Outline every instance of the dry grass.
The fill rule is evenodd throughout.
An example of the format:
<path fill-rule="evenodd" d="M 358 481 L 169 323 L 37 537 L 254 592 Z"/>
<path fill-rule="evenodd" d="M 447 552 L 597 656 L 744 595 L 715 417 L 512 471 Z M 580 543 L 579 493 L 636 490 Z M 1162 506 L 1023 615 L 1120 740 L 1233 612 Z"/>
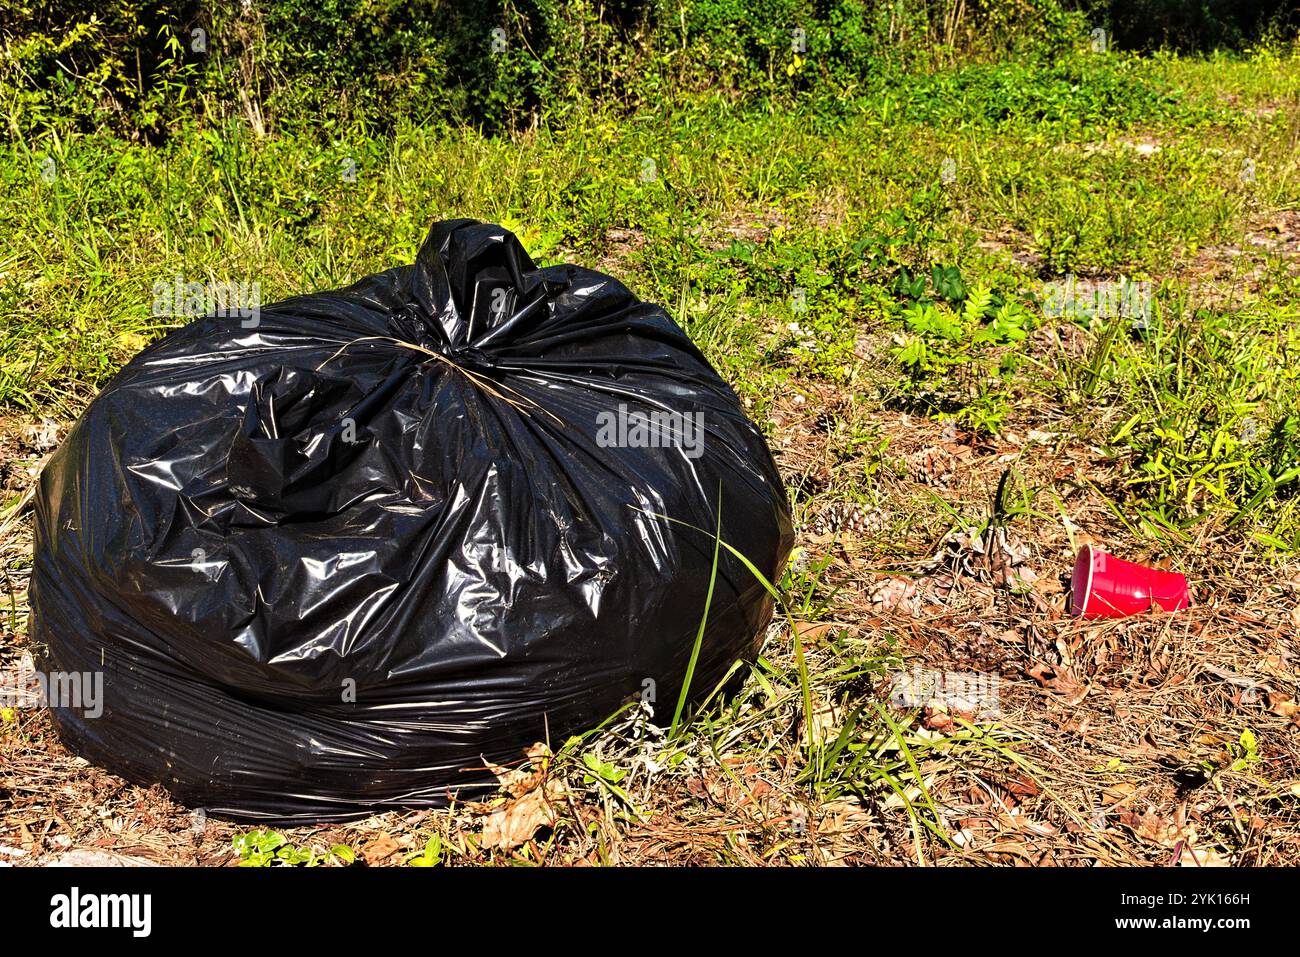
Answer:
<path fill-rule="evenodd" d="M 844 390 L 811 381 L 782 397 L 772 413 L 773 446 L 797 500 L 804 564 L 831 559 L 815 593 L 828 600 L 813 622 L 799 624 L 816 698 L 814 737 L 828 746 L 854 709 L 862 708 L 853 737 L 876 767 L 895 767 L 888 781 L 811 772 L 787 625 L 773 624 L 767 647 L 770 682 L 749 681 L 738 698 L 700 719 L 671 747 L 627 722 L 541 761 L 544 773 L 489 806 L 378 816 L 350 825 L 284 830 L 291 843 L 320 849 L 345 843 L 370 865 L 401 864 L 439 835 L 443 863 L 529 862 L 555 864 L 1284 864 L 1300 864 L 1300 732 L 1294 704 L 1300 572 L 1203 540 L 1179 556 L 1195 583 L 1196 605 L 1184 613 L 1084 624 L 1063 612 L 1073 551 L 1084 540 L 1132 558 L 1150 558 L 1117 521 L 1101 490 L 1113 485 L 1112 464 L 1063 437 L 1046 445 L 1023 438 L 1044 418 L 1010 424 L 1001 440 L 979 439 L 924 418 L 857 405 Z M 40 863 L 87 848 L 148 862 L 217 865 L 237 863 L 230 841 L 248 827 L 219 821 L 196 822 L 161 791 L 131 786 L 65 752 L 44 712 L 20 709 L 0 739 L 0 852 L 14 863 Z M 892 675 L 912 669 L 998 676 L 998 714 L 977 716 L 938 704 L 904 709 L 890 703 Z M 3 663 L 10 668 L 23 651 L 30 516 L 20 508 L 8 521 L 0 553 L 7 590 Z M 837 444 L 866 425 L 890 441 L 877 503 L 845 502 L 840 472 L 853 462 Z M 0 433 L 5 494 L 22 498 L 54 434 L 37 420 L 10 419 Z M 1030 511 L 1007 520 L 1004 538 L 977 543 L 949 531 L 989 515 L 1001 476 L 1011 469 L 1018 487 L 1039 488 Z M 486 849 L 483 835 L 533 794 L 526 839 Z M 613 789 L 590 773 L 585 754 L 622 772 Z M 1253 757 L 1242 750 L 1243 731 L 1258 742 Z M 1062 511 L 1054 515 L 1039 506 L 1054 494 Z"/>

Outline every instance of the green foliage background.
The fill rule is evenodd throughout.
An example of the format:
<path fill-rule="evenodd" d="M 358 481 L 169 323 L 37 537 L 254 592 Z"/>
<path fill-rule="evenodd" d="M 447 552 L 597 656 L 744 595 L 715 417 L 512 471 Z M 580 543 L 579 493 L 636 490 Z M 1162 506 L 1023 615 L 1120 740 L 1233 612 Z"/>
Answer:
<path fill-rule="evenodd" d="M 285 0 L 204 4 L 180 0 L 91 4 L 81 0 L 0 0 L 0 109 L 7 138 L 23 137 L 61 126 L 112 131 L 151 142 L 165 139 L 174 125 L 194 117 L 213 125 L 237 113 L 261 130 L 309 127 L 325 135 L 337 125 L 390 129 L 396 120 L 469 122 L 489 132 L 528 126 L 594 103 L 644 109 L 685 91 L 709 89 L 757 101 L 816 95 L 834 102 L 903 72 L 923 72 L 958 62 L 1046 63 L 1088 43 L 1089 30 L 1100 25 L 1124 49 L 1237 47 L 1292 37 L 1299 20 L 1292 5 L 1272 0 L 1179 2 L 1165 0 L 518 0 L 466 4 L 434 0 Z M 793 30 L 802 30 L 803 51 L 794 49 Z"/>

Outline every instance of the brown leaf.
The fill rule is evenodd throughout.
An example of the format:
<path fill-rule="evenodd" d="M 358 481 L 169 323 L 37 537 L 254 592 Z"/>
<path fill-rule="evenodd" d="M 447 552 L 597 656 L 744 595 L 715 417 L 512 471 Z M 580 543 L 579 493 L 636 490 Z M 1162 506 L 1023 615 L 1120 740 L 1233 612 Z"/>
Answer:
<path fill-rule="evenodd" d="M 906 578 L 888 578 L 874 584 L 869 591 L 868 596 L 876 612 L 909 611 L 914 610 L 914 600 L 916 596 L 916 586 L 913 580 Z"/>
<path fill-rule="evenodd" d="M 1026 774 L 1022 773 L 1006 781 L 1005 785 L 1012 795 L 1019 797 L 1039 795 L 1039 784 Z"/>
<path fill-rule="evenodd" d="M 833 625 L 823 622 L 818 623 L 802 621 L 797 621 L 794 625 L 796 633 L 805 647 L 811 647 L 817 644 L 819 640 L 830 633 Z"/>
<path fill-rule="evenodd" d="M 377 864 L 389 858 L 402 850 L 402 846 L 394 839 L 387 835 L 382 835 L 361 847 L 361 857 L 369 864 Z"/>
<path fill-rule="evenodd" d="M 1132 829 L 1138 838 L 1164 847 L 1173 848 L 1181 841 L 1190 842 L 1195 838 L 1195 827 L 1180 820 L 1178 815 L 1171 817 L 1162 816 L 1151 810 L 1139 816 L 1129 811 L 1121 815 L 1121 821 Z"/>
<path fill-rule="evenodd" d="M 926 716 L 923 723 L 926 728 L 937 731 L 943 731 L 950 730 L 954 725 L 954 721 L 951 715 L 945 712 L 926 708 Z"/>
<path fill-rule="evenodd" d="M 1270 710 L 1276 715 L 1287 718 L 1294 718 L 1300 711 L 1300 705 L 1291 697 L 1279 691 L 1269 690 L 1268 695 Z"/>
<path fill-rule="evenodd" d="M 558 815 L 553 803 L 562 793 L 557 781 L 524 794 L 489 816 L 484 824 L 481 845 L 485 849 L 511 849 L 528 842 L 540 828 L 554 825 Z"/>
<path fill-rule="evenodd" d="M 515 768 L 509 768 L 497 765 L 485 760 L 485 765 L 497 778 L 501 789 L 512 796 L 519 797 L 537 787 L 549 766 L 550 751 L 546 743 L 538 742 L 531 746 L 526 753 L 528 759 Z"/>
<path fill-rule="evenodd" d="M 1136 786 L 1127 782 L 1121 782 L 1113 785 L 1102 788 L 1102 794 L 1110 801 L 1116 803 L 1126 800 L 1136 793 Z"/>
<path fill-rule="evenodd" d="M 485 849 L 511 849 L 529 841 L 540 828 L 553 825 L 558 815 L 556 805 L 566 794 L 563 783 L 549 776 L 551 753 L 546 744 L 538 742 L 528 749 L 528 761 L 519 768 L 509 769 L 488 763 L 488 767 L 497 775 L 501 787 L 512 799 L 488 815 L 483 827 L 481 845 Z"/>
<path fill-rule="evenodd" d="M 1067 703 L 1072 705 L 1080 703 L 1089 693 L 1090 687 L 1087 683 L 1081 683 L 1069 669 L 1055 666 L 1043 662 L 1039 662 L 1026 669 L 1026 673 L 1043 687 L 1065 698 Z"/>

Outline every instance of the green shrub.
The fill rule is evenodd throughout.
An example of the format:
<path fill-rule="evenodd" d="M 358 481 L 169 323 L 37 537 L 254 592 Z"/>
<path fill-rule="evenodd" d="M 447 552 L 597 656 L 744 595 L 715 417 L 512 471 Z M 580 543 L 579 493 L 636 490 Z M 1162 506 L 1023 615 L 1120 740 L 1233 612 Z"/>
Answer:
<path fill-rule="evenodd" d="M 870 0 L 500 0 L 474 5 L 441 0 L 278 0 L 264 4 L 118 1 L 102 11 L 82 0 L 60 0 L 39 9 L 26 0 L 0 0 L 4 45 L 0 60 L 0 95 L 9 137 L 26 137 L 53 127 L 102 128 L 156 142 L 173 126 L 195 116 L 213 122 L 239 115 L 259 134 L 277 127 L 317 128 L 322 133 L 359 124 L 389 130 L 400 117 L 416 122 L 469 121 L 490 131 L 534 124 L 543 113 L 553 120 L 592 106 L 650 107 L 681 92 L 710 91 L 761 100 L 780 100 L 815 92 L 833 101 L 900 75 L 960 58 L 977 59 L 1013 54 L 1035 62 L 1078 46 L 1083 21 L 1054 0 Z"/>

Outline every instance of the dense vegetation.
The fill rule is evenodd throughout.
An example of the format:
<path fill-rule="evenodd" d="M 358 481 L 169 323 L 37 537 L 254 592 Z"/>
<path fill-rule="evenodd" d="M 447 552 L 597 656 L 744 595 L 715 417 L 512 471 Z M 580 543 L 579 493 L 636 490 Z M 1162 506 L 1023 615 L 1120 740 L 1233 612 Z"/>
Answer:
<path fill-rule="evenodd" d="M 1043 62 L 1098 42 L 1117 50 L 1207 50 L 1283 41 L 1300 25 L 1300 14 L 1280 0 L 1181 2 L 1177 0 L 611 0 L 498 0 L 480 5 L 435 0 L 278 0 L 274 2 L 112 2 L 0 0 L 0 102 L 11 138 L 71 125 L 82 130 L 105 128 L 155 142 L 196 117 L 216 127 L 228 116 L 243 116 L 255 129 L 310 129 L 323 138 L 344 125 L 390 130 L 399 117 L 415 121 L 458 120 L 491 130 L 562 119 L 594 105 L 651 108 L 677 95 L 708 90 L 771 105 L 807 96 L 829 101 L 888 86 L 904 73 L 1007 58 Z"/>

